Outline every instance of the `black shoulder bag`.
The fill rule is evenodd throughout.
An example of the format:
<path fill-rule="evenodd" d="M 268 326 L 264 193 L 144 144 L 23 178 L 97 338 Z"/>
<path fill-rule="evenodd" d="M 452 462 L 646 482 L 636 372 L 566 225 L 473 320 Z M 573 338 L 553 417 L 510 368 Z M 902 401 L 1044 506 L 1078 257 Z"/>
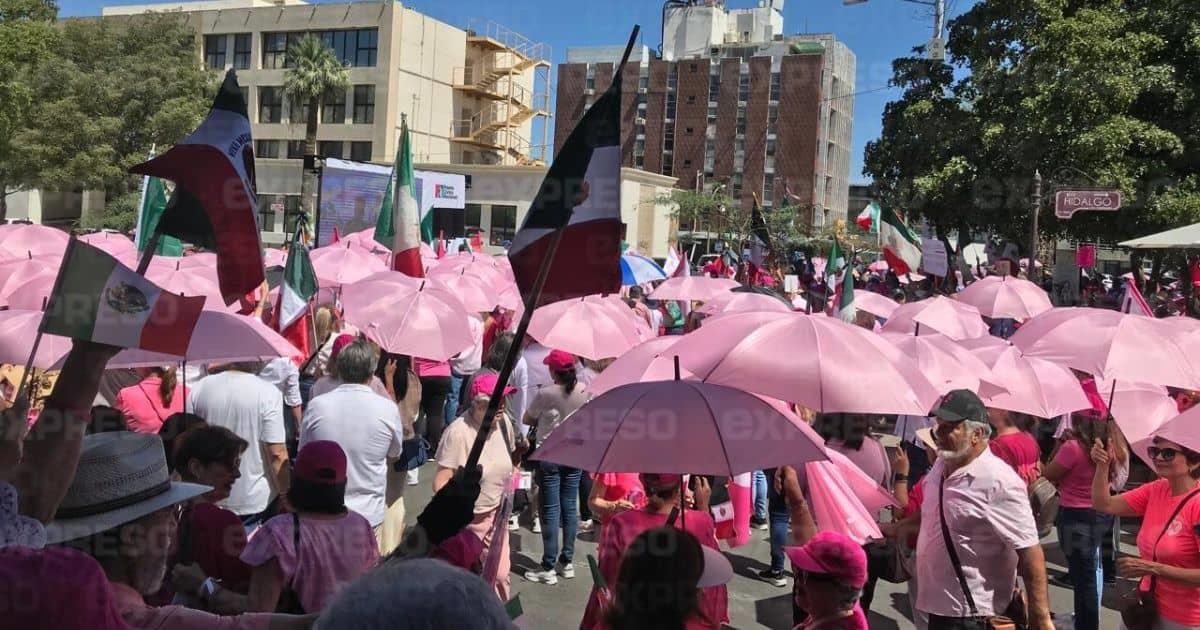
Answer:
<path fill-rule="evenodd" d="M 1140 589 L 1140 584 L 1131 591 L 1121 596 L 1119 606 L 1124 625 L 1130 630 L 1150 630 L 1158 617 L 1156 600 L 1154 594 L 1156 576 L 1150 575 L 1148 589 L 1144 591 Z M 1200 492 L 1199 490 L 1194 490 L 1183 499 L 1175 509 L 1155 541 L 1153 549 L 1152 560 L 1157 561 L 1157 545 L 1178 516 L 1185 505 Z"/>

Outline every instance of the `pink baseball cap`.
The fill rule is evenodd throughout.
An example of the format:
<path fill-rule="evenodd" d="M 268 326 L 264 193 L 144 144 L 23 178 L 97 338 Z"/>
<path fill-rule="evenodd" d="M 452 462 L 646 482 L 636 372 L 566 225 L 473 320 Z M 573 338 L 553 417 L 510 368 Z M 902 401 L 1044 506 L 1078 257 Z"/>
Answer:
<path fill-rule="evenodd" d="M 324 484 L 338 484 L 346 482 L 347 457 L 344 451 L 336 442 L 327 440 L 320 440 L 306 443 L 298 452 L 293 468 L 294 477 L 313 483 Z"/>
<path fill-rule="evenodd" d="M 556 372 L 570 371 L 575 369 L 575 356 L 567 352 L 555 349 L 553 350 L 544 358 L 543 363 L 548 366 L 551 371 Z"/>
<path fill-rule="evenodd" d="M 494 391 L 498 380 L 498 375 L 494 373 L 486 373 L 475 376 L 471 384 L 471 399 L 477 399 L 481 398 L 490 399 Z M 506 385 L 503 391 L 503 395 L 507 396 L 517 391 L 516 388 L 510 385 Z"/>
<path fill-rule="evenodd" d="M 862 589 L 867 580 L 867 560 L 864 550 L 849 537 L 836 531 L 819 532 L 804 545 L 799 547 L 784 547 L 785 552 L 796 568 L 807 572 L 829 575 L 846 586 Z"/>
<path fill-rule="evenodd" d="M 340 334 L 334 341 L 333 345 L 332 345 L 328 362 L 331 366 L 335 364 L 340 351 L 346 346 L 355 341 L 356 337 L 350 334 Z"/>

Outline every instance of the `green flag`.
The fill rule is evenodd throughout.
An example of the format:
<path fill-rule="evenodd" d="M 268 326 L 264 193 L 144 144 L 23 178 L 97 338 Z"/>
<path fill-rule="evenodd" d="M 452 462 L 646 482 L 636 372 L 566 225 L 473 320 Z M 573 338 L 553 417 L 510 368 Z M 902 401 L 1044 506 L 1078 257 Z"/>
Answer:
<path fill-rule="evenodd" d="M 848 265 L 843 274 L 843 279 L 838 292 L 838 299 L 836 303 L 836 315 L 844 322 L 854 324 L 856 317 L 856 309 L 854 293 L 854 284 L 853 271 Z"/>
<path fill-rule="evenodd" d="M 377 219 L 374 235 L 374 240 L 389 250 L 393 247 L 395 236 L 394 213 L 393 203 L 395 178 L 401 158 L 401 152 L 397 151 L 391 175 L 384 193 L 380 210 Z"/>
<path fill-rule="evenodd" d="M 837 288 L 838 277 L 837 274 L 847 263 L 845 256 L 836 237 L 834 237 L 831 250 L 827 260 L 825 271 L 826 284 L 832 290 Z"/>
<path fill-rule="evenodd" d="M 164 182 L 160 177 L 144 177 L 142 197 L 138 212 L 137 239 L 136 245 L 139 252 L 143 252 L 148 245 L 162 215 L 168 204 L 168 199 Z M 182 242 L 177 238 L 166 235 L 161 235 L 155 253 L 156 255 L 177 257 L 182 255 Z"/>

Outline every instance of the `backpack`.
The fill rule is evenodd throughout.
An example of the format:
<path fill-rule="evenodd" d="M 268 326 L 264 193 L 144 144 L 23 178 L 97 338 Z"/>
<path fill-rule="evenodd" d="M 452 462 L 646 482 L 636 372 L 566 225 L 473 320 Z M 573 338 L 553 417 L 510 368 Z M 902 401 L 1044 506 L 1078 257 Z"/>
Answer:
<path fill-rule="evenodd" d="M 1039 537 L 1044 537 L 1050 534 L 1055 524 L 1060 505 L 1060 498 L 1056 487 L 1044 477 L 1040 476 L 1028 486 L 1028 492 L 1032 510 Z"/>

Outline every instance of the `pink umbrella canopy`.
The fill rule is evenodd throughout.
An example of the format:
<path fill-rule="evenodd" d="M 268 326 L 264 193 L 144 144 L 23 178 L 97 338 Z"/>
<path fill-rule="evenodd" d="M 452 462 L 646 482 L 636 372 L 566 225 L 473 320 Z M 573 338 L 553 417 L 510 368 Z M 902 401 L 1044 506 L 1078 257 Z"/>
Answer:
<path fill-rule="evenodd" d="M 177 260 L 181 263 L 181 268 L 207 268 L 216 269 L 217 261 L 215 252 L 199 252 L 183 256 L 177 259 L 163 259 L 168 261 Z"/>
<path fill-rule="evenodd" d="M 615 360 L 588 384 L 585 389 L 594 394 L 601 394 L 622 385 L 639 382 L 673 380 L 675 378 L 674 355 L 669 349 L 682 337 L 674 336 L 663 336 L 648 340 L 630 349 Z M 681 368 L 680 375 L 682 379 L 694 380 L 694 375 Z"/>
<path fill-rule="evenodd" d="M 638 316 L 616 296 L 588 296 L 551 303 L 536 309 L 531 318 L 527 333 L 546 347 L 558 349 L 589 359 L 597 360 L 621 355 L 648 337 L 649 325 L 643 320 L 639 322 Z"/>
<path fill-rule="evenodd" d="M 1111 400 L 1110 411 L 1113 418 L 1121 429 L 1126 438 L 1131 444 L 1147 440 L 1168 421 L 1179 415 L 1177 402 L 1171 398 L 1166 388 L 1155 385 L 1122 381 L 1112 381 L 1097 378 L 1096 383 L 1097 391 L 1106 404 Z"/>
<path fill-rule="evenodd" d="M 386 270 L 387 266 L 378 258 L 351 244 L 337 244 L 311 250 L 310 259 L 320 287 L 340 287 L 359 281 L 377 272 Z"/>
<path fill-rule="evenodd" d="M 461 270 L 457 273 L 452 272 L 429 276 L 432 280 L 440 284 L 449 290 L 460 299 L 467 310 L 476 313 L 490 312 L 499 304 L 500 298 L 499 292 L 496 288 L 477 276 L 466 275 L 465 270 Z"/>
<path fill-rule="evenodd" d="M 691 276 L 671 278 L 663 282 L 651 292 L 650 297 L 657 300 L 693 300 L 706 301 L 728 292 L 740 285 L 736 281 L 724 278 L 712 278 L 705 276 Z"/>
<path fill-rule="evenodd" d="M 940 333 L 954 340 L 970 339 L 984 336 L 989 333 L 978 310 L 973 306 L 941 296 L 902 305 L 896 308 L 883 327 L 883 331 L 912 334 L 925 334 Z"/>
<path fill-rule="evenodd" d="M 732 292 L 727 291 L 712 298 L 697 309 L 700 313 L 711 315 L 726 313 L 757 312 L 770 312 L 787 313 L 792 312 L 788 305 L 776 298 L 758 293 Z"/>
<path fill-rule="evenodd" d="M 886 272 L 889 268 L 888 263 L 884 260 L 878 260 L 871 263 L 866 267 L 870 271 L 880 273 Z"/>
<path fill-rule="evenodd" d="M 897 500 L 844 455 L 831 449 L 826 449 L 828 461 L 810 461 L 805 464 L 813 516 L 819 531 L 834 531 L 845 534 L 860 544 L 884 538 L 876 522 L 876 514 L 885 507 L 899 506 Z"/>
<path fill-rule="evenodd" d="M 286 265 L 287 252 L 281 249 L 275 248 L 266 248 L 264 251 L 263 261 L 266 268 L 277 266 L 281 267 Z"/>
<path fill-rule="evenodd" d="M 113 369 L 167 365 L 184 361 L 202 363 L 224 363 L 242 361 L 260 361 L 283 357 L 296 357 L 301 352 L 276 331 L 255 318 L 217 310 L 203 310 L 193 332 L 186 355 L 177 356 L 135 349 L 127 349 L 117 354 L 106 366 Z"/>
<path fill-rule="evenodd" d="M 115 257 L 122 258 L 136 258 L 137 250 L 133 241 L 125 235 L 116 232 L 102 231 L 78 237 L 81 241 L 93 246 Z"/>
<path fill-rule="evenodd" d="M 203 267 L 185 268 L 179 258 L 157 259 L 146 270 L 146 278 L 161 288 L 172 293 L 188 296 L 202 296 L 206 298 L 204 308 L 208 310 L 236 310 L 240 307 L 236 303 L 230 307 L 225 304 L 214 269 Z"/>
<path fill-rule="evenodd" d="M 980 397 L 988 407 L 1024 413 L 1043 418 L 1053 418 L 1060 415 L 1090 408 L 1090 403 L 1074 374 L 1067 368 L 1052 362 L 1024 355 L 1014 347 L 1003 345 L 982 348 L 974 351 L 977 356 L 992 369 L 993 373 L 1008 391 Z"/>
<path fill-rule="evenodd" d="M 976 307 L 983 316 L 994 318 L 1009 318 L 1023 321 L 1047 311 L 1053 307 L 1046 292 L 1034 283 L 1027 280 L 1005 276 L 988 276 L 969 285 L 956 296 L 960 302 Z"/>
<path fill-rule="evenodd" d="M 52 292 L 58 274 L 45 270 L 31 277 L 11 291 L 6 297 L 0 298 L 0 303 L 14 309 L 41 311 L 47 303 Z"/>
<path fill-rule="evenodd" d="M 5 224 L 0 226 L 0 252 L 12 257 L 47 255 L 53 255 L 60 258 L 65 251 L 70 236 L 65 232 L 48 226 L 32 224 Z"/>
<path fill-rule="evenodd" d="M 366 336 L 388 352 L 438 361 L 446 360 L 471 346 L 473 342 L 468 321 L 468 312 L 460 300 L 449 290 L 431 281 L 418 279 L 403 280 L 395 277 L 404 275 L 398 272 L 387 272 L 388 276 L 377 275 L 360 282 L 348 285 L 342 290 L 346 321 L 360 329 Z M 417 280 L 417 286 L 412 286 L 411 280 Z"/>
<path fill-rule="evenodd" d="M 994 374 L 991 368 L 969 351 L 943 335 L 925 335 L 919 336 L 886 332 L 882 337 L 897 347 L 907 357 L 915 361 L 918 369 L 943 395 L 957 389 L 966 389 L 977 393 L 982 397 L 998 394 L 1007 391 L 1003 381 Z"/>
<path fill-rule="evenodd" d="M 431 268 L 432 275 L 453 271 L 464 271 L 469 275 L 475 275 L 489 282 L 498 283 L 515 282 L 515 277 L 506 257 L 489 256 L 481 254 L 469 253 L 457 253 L 459 254 L 448 255 L 437 261 Z"/>
<path fill-rule="evenodd" d="M 821 443 L 803 423 L 779 413 L 771 404 L 751 394 L 728 387 L 689 381 L 659 381 L 622 385 L 589 401 L 550 433 L 531 458 L 597 472 L 644 472 L 648 473 L 733 475 L 776 466 L 827 458 Z"/>
<path fill-rule="evenodd" d="M 1181 414 L 1177 414 L 1164 421 L 1151 432 L 1151 434 L 1139 439 L 1129 438 L 1134 451 L 1149 462 L 1145 449 L 1150 446 L 1153 438 L 1158 437 L 1178 444 L 1194 451 L 1200 451 L 1200 406 L 1195 406 Z"/>
<path fill-rule="evenodd" d="M 670 351 L 680 356 L 681 366 L 704 380 L 796 403 L 823 413 L 864 413 L 926 415 L 938 397 L 938 391 L 899 350 L 874 333 L 821 314 L 753 312 L 729 314 L 708 321 L 698 330 L 683 337 Z"/>
<path fill-rule="evenodd" d="M 42 310 L 21 310 L 0 310 L 0 363 L 24 366 L 28 360 L 32 351 L 36 332 L 40 326 L 43 314 Z M 32 364 L 37 369 L 56 369 L 72 347 L 72 339 L 53 335 L 43 335 Z"/>
<path fill-rule="evenodd" d="M 1161 320 L 1104 309 L 1073 307 L 1054 309 L 1026 321 L 1009 340 L 1027 355 L 1052 361 L 1103 378 L 1200 390 L 1200 371 L 1189 357 L 1190 348 L 1176 326 Z"/>
<path fill-rule="evenodd" d="M 43 255 L 33 256 L 27 255 L 16 259 L 0 263 L 0 299 L 5 299 L 14 291 L 31 280 L 48 273 L 57 275 L 61 261 L 61 255 Z"/>
<path fill-rule="evenodd" d="M 855 291 L 854 296 L 854 304 L 856 309 L 887 319 L 891 317 L 894 312 L 900 305 L 889 298 L 872 291 L 867 291 Z"/>

